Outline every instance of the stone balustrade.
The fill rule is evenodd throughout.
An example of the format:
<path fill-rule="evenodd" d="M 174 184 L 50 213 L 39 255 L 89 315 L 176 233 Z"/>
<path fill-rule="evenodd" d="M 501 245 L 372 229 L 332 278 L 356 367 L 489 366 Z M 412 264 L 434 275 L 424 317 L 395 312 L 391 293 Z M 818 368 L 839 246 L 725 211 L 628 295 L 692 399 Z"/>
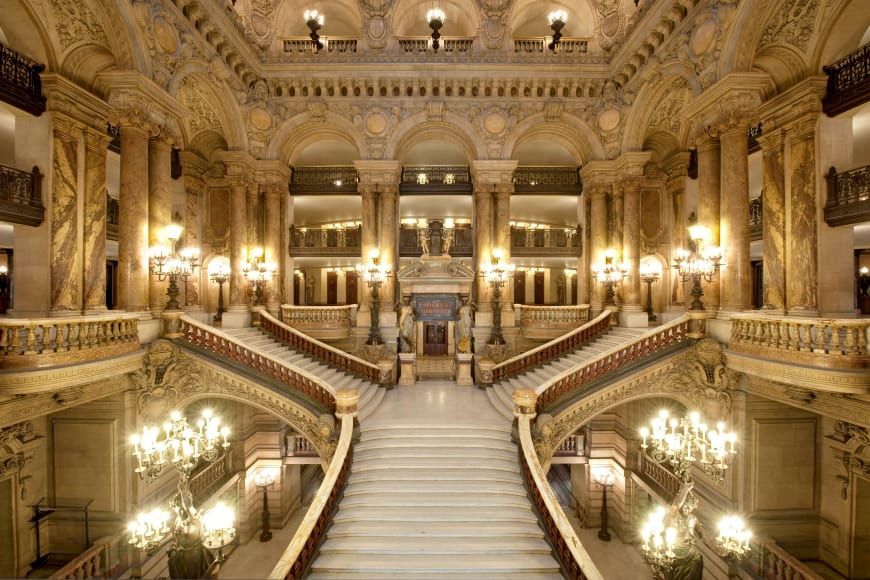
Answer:
<path fill-rule="evenodd" d="M 138 316 L 134 314 L 114 314 L 102 316 L 84 316 L 37 319 L 0 319 L 0 359 L 3 368 L 35 368 L 92 361 L 139 350 Z"/>
<path fill-rule="evenodd" d="M 681 485 L 680 479 L 666 467 L 647 458 L 642 453 L 638 455 L 639 469 L 639 473 L 645 478 L 650 480 L 659 486 L 662 490 L 668 494 L 667 500 L 670 501 L 676 496 L 680 489 Z"/>
<path fill-rule="evenodd" d="M 311 443 L 301 435 L 295 435 L 287 436 L 287 456 L 304 457 L 310 457 L 318 455 L 317 451 Z"/>
<path fill-rule="evenodd" d="M 30 226 L 37 226 L 41 224 L 44 218 L 45 209 L 42 200 L 42 184 L 43 176 L 35 165 L 30 172 L 0 164 L 0 220 Z"/>
<path fill-rule="evenodd" d="M 196 501 L 201 505 L 218 484 L 224 481 L 228 478 L 229 474 L 227 463 L 228 458 L 224 457 L 219 460 L 207 464 L 201 469 L 191 476 L 189 486 L 191 493 Z"/>
<path fill-rule="evenodd" d="M 547 306 L 514 304 L 517 324 L 520 328 L 523 336 L 534 339 L 541 338 L 552 339 L 584 324 L 589 321 L 590 306 L 588 304 L 569 306 Z"/>
<path fill-rule="evenodd" d="M 781 547 L 772 538 L 759 538 L 753 543 L 752 557 L 743 563 L 742 567 L 748 570 L 756 577 L 772 580 L 822 580 L 822 576 L 812 571 L 807 565 L 800 561 Z"/>
<path fill-rule="evenodd" d="M 548 45 L 552 41 L 552 37 L 526 37 L 526 38 L 513 38 L 514 52 L 519 53 L 543 53 L 548 51 Z M 588 47 L 588 39 L 563 37 L 559 42 L 557 54 L 583 54 L 587 53 Z"/>
<path fill-rule="evenodd" d="M 357 49 L 358 39 L 354 37 L 330 36 L 321 36 L 319 41 L 323 42 L 325 53 L 356 53 Z M 297 37 L 290 37 L 283 39 L 283 45 L 285 53 L 300 54 L 306 54 L 317 53 L 312 40 L 307 36 L 299 36 Z"/>
<path fill-rule="evenodd" d="M 285 324 L 320 340 L 333 340 L 349 338 L 358 304 L 335 306 L 297 306 L 285 304 L 281 306 L 281 319 Z"/>
<path fill-rule="evenodd" d="M 51 575 L 49 580 L 72 580 L 108 577 L 108 567 L 104 561 L 107 552 L 106 548 L 111 538 L 98 540 L 89 548 Z"/>
<path fill-rule="evenodd" d="M 798 364 L 848 369 L 867 368 L 870 364 L 867 345 L 870 320 L 849 319 L 798 318 L 750 313 L 740 313 L 731 316 L 731 333 L 729 346 L 731 350 Z"/>

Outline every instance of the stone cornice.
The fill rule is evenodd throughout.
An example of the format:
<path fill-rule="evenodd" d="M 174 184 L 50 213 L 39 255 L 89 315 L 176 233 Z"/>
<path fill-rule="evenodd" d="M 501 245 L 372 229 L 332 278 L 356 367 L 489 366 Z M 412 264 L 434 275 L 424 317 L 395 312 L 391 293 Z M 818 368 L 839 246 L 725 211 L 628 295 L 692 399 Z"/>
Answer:
<path fill-rule="evenodd" d="M 41 75 L 43 90 L 47 100 L 47 110 L 62 113 L 86 125 L 105 132 L 107 120 L 112 108 L 102 99 L 57 73 L 45 73 Z"/>
<path fill-rule="evenodd" d="M 183 174 L 186 176 L 190 176 L 202 179 L 204 175 L 211 167 L 210 163 L 197 154 L 189 150 L 184 150 L 180 153 L 183 170 Z"/>
<path fill-rule="evenodd" d="M 592 160 L 584 165 L 580 171 L 581 179 L 584 185 L 597 185 L 604 184 L 611 185 L 616 179 L 616 170 L 614 161 L 610 160 Z"/>
<path fill-rule="evenodd" d="M 254 167 L 258 181 L 262 184 L 284 184 L 285 186 L 289 183 L 290 175 L 290 168 L 286 163 L 280 160 L 265 160 L 261 159 L 255 161 Z"/>
<path fill-rule="evenodd" d="M 790 386 L 798 387 L 814 391 L 862 396 L 870 398 L 870 374 L 864 371 L 848 370 L 839 370 L 828 368 L 804 366 L 790 362 L 782 362 L 757 356 L 729 350 L 727 353 L 729 369 L 757 377 L 776 377 L 778 382 Z"/>
<path fill-rule="evenodd" d="M 613 167 L 620 178 L 633 177 L 643 177 L 646 165 L 651 161 L 653 154 L 651 151 L 642 151 L 640 152 L 626 152 L 613 161 Z"/>
<path fill-rule="evenodd" d="M 401 167 L 401 163 L 397 160 L 355 160 L 354 165 L 359 175 L 359 183 L 363 185 L 374 184 L 396 184 L 400 181 Z"/>
<path fill-rule="evenodd" d="M 60 367 L 32 370 L 8 370 L 0 373 L 0 395 L 27 395 L 48 392 L 54 392 L 96 381 L 105 380 L 137 370 L 141 367 L 143 358 L 143 351 L 139 350 L 135 352 L 92 362 L 65 365 Z"/>
<path fill-rule="evenodd" d="M 257 160 L 247 152 L 243 151 L 218 151 L 215 155 L 216 160 L 221 162 L 225 165 L 227 177 L 245 180 L 250 179 L 253 173 L 256 169 Z"/>
<path fill-rule="evenodd" d="M 764 135 L 775 128 L 783 128 L 809 115 L 820 114 L 822 110 L 822 104 L 821 100 L 826 91 L 826 76 L 815 76 L 806 79 L 788 90 L 764 103 L 760 109 L 759 115 L 764 125 Z"/>
<path fill-rule="evenodd" d="M 765 73 L 739 72 L 728 74 L 688 104 L 682 113 L 683 118 L 692 123 L 699 129 L 710 127 L 717 129 L 719 125 L 741 117 L 746 117 L 742 121 L 748 125 L 750 116 L 757 114 L 757 109 L 769 95 L 774 93 L 775 88 L 769 76 Z"/>
<path fill-rule="evenodd" d="M 475 185 L 482 184 L 495 184 L 512 183 L 513 178 L 513 174 L 517 167 L 519 162 L 516 160 L 473 160 L 471 164 L 471 171 Z"/>
<path fill-rule="evenodd" d="M 149 113 L 149 120 L 156 125 L 161 126 L 177 122 L 188 116 L 190 112 L 185 106 L 152 80 L 135 71 L 109 71 L 98 74 L 95 84 L 103 94 L 107 96 L 108 102 L 119 112 L 129 107 L 140 108 Z"/>

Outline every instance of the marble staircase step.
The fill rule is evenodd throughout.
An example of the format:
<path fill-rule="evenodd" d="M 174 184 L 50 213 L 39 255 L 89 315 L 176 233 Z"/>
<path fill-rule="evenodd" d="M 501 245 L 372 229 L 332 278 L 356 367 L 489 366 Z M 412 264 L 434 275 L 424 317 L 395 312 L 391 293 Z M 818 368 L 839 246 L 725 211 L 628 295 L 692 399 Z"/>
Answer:
<path fill-rule="evenodd" d="M 466 574 L 474 578 L 479 573 L 500 574 L 510 574 L 527 571 L 558 573 L 560 568 L 551 555 L 520 554 L 514 555 L 497 555 L 491 556 L 479 554 L 469 555 L 456 555 L 449 558 L 440 558 L 423 555 L 417 556 L 403 554 L 397 555 L 379 555 L 363 556 L 359 554 L 348 555 L 324 553 L 316 559 L 312 568 L 312 573 L 329 573 L 347 570 L 351 570 L 356 573 L 366 573 L 375 574 L 377 578 L 386 571 L 400 571 L 406 574 L 429 573 L 436 568 L 444 574 Z"/>
<path fill-rule="evenodd" d="M 464 479 L 456 479 L 454 480 L 439 480 L 403 481 L 393 482 L 384 480 L 356 481 L 350 481 L 345 489 L 345 496 L 357 494 L 386 493 L 414 493 L 427 494 L 431 493 L 450 494 L 476 494 L 501 493 L 526 495 L 526 490 L 520 479 L 509 481 L 475 481 Z"/>
<path fill-rule="evenodd" d="M 523 554 L 551 554 L 551 549 L 542 538 L 518 537 L 503 537 L 475 538 L 471 543 L 468 537 L 439 537 L 413 536 L 391 537 L 361 535 L 357 537 L 337 537 L 321 549 L 321 554 L 346 554 L 350 553 L 388 555 L 421 555 L 425 554 L 436 555 L 473 555 L 485 551 L 488 555 L 500 554 L 513 556 Z"/>
<path fill-rule="evenodd" d="M 389 456 L 384 458 L 354 460 L 352 467 L 352 473 L 368 470 L 389 469 L 405 469 L 417 471 L 439 470 L 485 469 L 511 471 L 518 471 L 516 459 L 487 458 L 486 456 L 459 456 L 431 459 L 427 457 L 395 457 Z"/>
<path fill-rule="evenodd" d="M 362 441 L 355 446 L 355 454 L 375 450 L 400 453 L 413 452 L 425 453 L 447 449 L 459 451 L 486 451 L 491 450 L 499 452 L 507 452 L 516 457 L 517 447 L 508 440 L 496 440 L 485 438 L 479 440 L 468 438 L 458 440 L 440 441 L 434 438 L 420 438 L 412 440 L 404 438 L 388 439 L 384 438 L 365 441 Z"/>
<path fill-rule="evenodd" d="M 376 575 L 366 572 L 340 572 L 332 571 L 327 574 L 313 572 L 307 576 L 307 580 L 388 580 L 392 579 L 411 580 L 440 580 L 451 577 L 455 577 L 460 573 L 451 573 L 449 577 L 439 570 L 426 573 L 416 572 L 412 574 L 401 571 L 381 571 Z M 558 573 L 513 572 L 509 574 L 511 580 L 562 580 L 563 576 Z M 505 575 L 501 573 L 483 573 L 476 571 L 470 576 L 477 580 L 505 580 Z"/>
<path fill-rule="evenodd" d="M 406 459 L 410 458 L 433 462 L 458 458 L 496 459 L 511 462 L 516 461 L 518 456 L 516 449 L 501 449 L 471 448 L 455 446 L 451 447 L 440 447 L 418 448 L 413 447 L 399 448 L 372 448 L 354 451 L 354 462 L 363 461 L 379 461 L 397 459 Z"/>
<path fill-rule="evenodd" d="M 423 506 L 408 506 L 390 507 L 384 506 L 370 507 L 358 506 L 340 507 L 334 518 L 334 522 L 365 522 L 371 520 L 401 522 L 413 525 L 420 523 L 439 522 L 462 522 L 472 524 L 479 521 L 504 522 L 511 524 L 515 522 L 537 523 L 537 519 L 528 504 L 522 507 L 501 506 L 492 508 L 476 506 L 464 507 L 460 510 L 452 510 L 446 509 L 442 506 L 429 507 Z"/>
<path fill-rule="evenodd" d="M 354 507 L 369 508 L 407 508 L 413 510 L 420 508 L 442 508 L 446 510 L 454 508 L 488 508 L 499 509 L 507 507 L 528 509 L 528 500 L 526 496 L 521 494 L 510 494 L 503 491 L 493 493 L 464 493 L 466 494 L 431 492 L 424 494 L 420 493 L 396 492 L 387 494 L 378 492 L 367 493 L 345 494 L 341 502 L 341 510 L 347 510 Z"/>
<path fill-rule="evenodd" d="M 489 538 L 493 537 L 506 538 L 544 538 L 544 533 L 537 523 L 518 522 L 507 525 L 502 522 L 483 521 L 473 522 L 428 522 L 410 523 L 374 520 L 366 522 L 355 521 L 335 523 L 329 530 L 327 535 L 332 538 L 349 537 L 382 537 L 393 538 L 400 537 L 447 538 Z"/>

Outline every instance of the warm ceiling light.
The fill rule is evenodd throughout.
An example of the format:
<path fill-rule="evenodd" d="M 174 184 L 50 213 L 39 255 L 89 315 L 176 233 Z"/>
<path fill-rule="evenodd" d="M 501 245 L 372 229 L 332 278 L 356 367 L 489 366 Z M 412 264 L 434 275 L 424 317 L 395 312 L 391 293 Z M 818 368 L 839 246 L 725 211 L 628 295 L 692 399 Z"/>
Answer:
<path fill-rule="evenodd" d="M 552 41 L 548 44 L 548 48 L 555 53 L 562 36 L 561 32 L 567 21 L 567 11 L 559 9 L 550 13 L 548 17 L 548 21 L 553 33 Z"/>
<path fill-rule="evenodd" d="M 319 52 L 324 46 L 320 39 L 318 32 L 323 26 L 326 18 L 316 10 L 306 10 L 304 13 L 304 18 L 310 31 L 309 37 L 311 38 L 314 48 Z"/>
<path fill-rule="evenodd" d="M 431 39 L 432 37 L 432 47 L 434 52 L 437 52 L 440 45 L 439 38 L 440 40 L 441 35 L 439 31 L 442 27 L 445 20 L 445 14 L 441 9 L 435 8 L 427 12 L 426 17 L 429 26 L 432 30 Z"/>

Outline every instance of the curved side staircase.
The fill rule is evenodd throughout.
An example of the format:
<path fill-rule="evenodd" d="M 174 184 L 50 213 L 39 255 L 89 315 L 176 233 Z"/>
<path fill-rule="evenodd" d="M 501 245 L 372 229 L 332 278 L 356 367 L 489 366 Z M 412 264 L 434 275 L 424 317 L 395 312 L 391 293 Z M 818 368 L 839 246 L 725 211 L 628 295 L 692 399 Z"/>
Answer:
<path fill-rule="evenodd" d="M 331 367 L 316 360 L 305 354 L 294 351 L 258 328 L 243 328 L 239 329 L 222 329 L 226 333 L 244 343 L 248 347 L 276 357 L 291 365 L 313 374 L 331 386 L 336 391 L 353 388 L 357 389 L 360 397 L 359 404 L 359 419 L 363 420 L 375 410 L 384 398 L 385 390 L 378 387 L 376 383 L 356 377 L 345 372 Z"/>

